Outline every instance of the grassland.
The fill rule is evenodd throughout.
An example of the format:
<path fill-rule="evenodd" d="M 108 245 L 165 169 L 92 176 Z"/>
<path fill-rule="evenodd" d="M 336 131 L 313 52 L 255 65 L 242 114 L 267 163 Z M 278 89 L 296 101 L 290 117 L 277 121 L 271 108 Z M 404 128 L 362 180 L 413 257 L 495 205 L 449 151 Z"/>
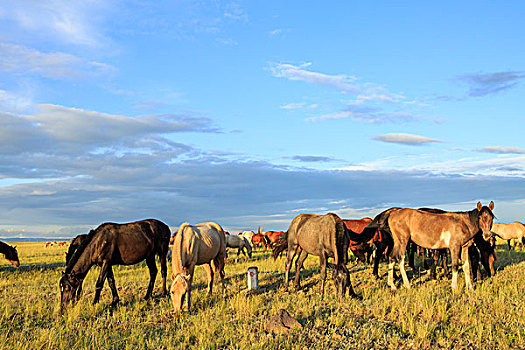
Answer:
<path fill-rule="evenodd" d="M 448 278 L 430 281 L 426 272 L 409 271 L 413 288 L 391 292 L 386 285 L 386 277 L 377 282 L 372 276 L 370 266 L 358 264 L 351 269 L 353 287 L 363 300 L 349 299 L 339 303 L 334 299 L 332 282 L 328 283 L 324 301 L 319 296 L 318 258 L 309 257 L 302 272 L 302 290 L 285 294 L 281 288 L 283 278 L 284 260 L 278 259 L 275 263 L 267 251 L 255 251 L 252 260 L 240 259 L 238 263 L 229 258 L 226 268 L 228 299 L 221 299 L 219 283 L 212 298 L 206 298 L 205 270 L 198 266 L 195 277 L 192 312 L 179 318 L 173 315 L 169 299 L 160 297 L 160 282 L 158 277 L 153 300 L 143 301 L 149 275 L 145 264 L 114 268 L 121 301 L 120 307 L 110 309 L 111 293 L 106 284 L 99 304 L 92 305 L 95 281 L 98 275 L 98 268 L 93 268 L 85 280 L 83 298 L 63 317 L 59 315 L 59 298 L 58 281 L 64 268 L 65 247 L 44 248 L 43 243 L 22 243 L 17 245 L 22 266 L 16 269 L 3 260 L 0 265 L 0 349 L 127 349 L 209 348 L 233 349 L 240 348 L 267 349 L 354 348 L 359 349 L 430 348 L 452 349 L 525 349 L 525 253 L 509 252 L 500 245 L 498 251 L 498 274 L 493 278 L 475 283 L 475 293 L 465 294 L 461 283 L 461 293 L 452 293 Z M 268 318 L 281 308 L 286 309 L 303 325 L 303 329 L 287 335 L 269 335 L 263 330 Z M 246 271 L 249 266 L 258 266 L 260 285 L 269 290 L 260 294 L 247 296 L 240 292 L 246 285 Z M 383 263 L 379 274 L 385 274 L 387 269 Z"/>

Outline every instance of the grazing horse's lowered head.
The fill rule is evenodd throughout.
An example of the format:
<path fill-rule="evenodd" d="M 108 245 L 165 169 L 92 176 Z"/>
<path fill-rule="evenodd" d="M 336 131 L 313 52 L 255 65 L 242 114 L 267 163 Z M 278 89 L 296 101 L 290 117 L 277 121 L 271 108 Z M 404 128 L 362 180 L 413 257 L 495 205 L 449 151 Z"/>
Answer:
<path fill-rule="evenodd" d="M 63 273 L 63 274 L 59 282 L 60 291 L 61 291 L 60 313 L 63 314 L 67 307 L 74 298 L 77 290 L 81 283 L 81 279 L 77 278 L 76 273 L 70 272 L 72 273 Z"/>
<path fill-rule="evenodd" d="M 172 280 L 173 280 L 170 291 L 172 302 L 174 307 L 175 313 L 180 313 L 182 309 L 182 305 L 184 301 L 184 297 L 188 291 L 189 287 L 188 281 L 191 279 L 191 275 L 183 273 L 179 273 L 177 274 L 172 274 Z"/>
<path fill-rule="evenodd" d="M 18 254 L 16 248 L 2 242 L 0 242 L 0 253 L 4 254 L 6 259 L 7 260 L 15 267 L 19 267 L 20 265 Z"/>

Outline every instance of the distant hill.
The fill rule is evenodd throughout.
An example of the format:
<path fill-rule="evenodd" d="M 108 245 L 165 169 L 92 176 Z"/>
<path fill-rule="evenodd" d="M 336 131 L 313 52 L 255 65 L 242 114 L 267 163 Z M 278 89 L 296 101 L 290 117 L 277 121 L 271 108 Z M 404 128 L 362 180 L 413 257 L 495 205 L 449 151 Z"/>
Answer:
<path fill-rule="evenodd" d="M 59 238 L 47 238 L 37 237 L 33 238 L 33 237 L 29 238 L 11 237 L 6 237 L 4 238 L 0 238 L 0 241 L 7 242 L 42 242 L 65 241 L 69 241 L 73 238 L 63 238 L 65 237 Z"/>

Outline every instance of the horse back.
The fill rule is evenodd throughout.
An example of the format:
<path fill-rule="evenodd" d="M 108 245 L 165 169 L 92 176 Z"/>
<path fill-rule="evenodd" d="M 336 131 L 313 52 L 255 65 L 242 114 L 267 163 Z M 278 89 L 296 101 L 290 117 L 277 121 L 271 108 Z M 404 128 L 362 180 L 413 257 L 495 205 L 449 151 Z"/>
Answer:
<path fill-rule="evenodd" d="M 435 213 L 427 212 L 415 209 L 404 208 L 391 212 L 388 218 L 388 224 L 392 233 L 398 241 L 405 243 L 411 240 L 418 245 L 425 248 L 434 249 L 448 248 L 452 244 L 464 245 L 474 234 L 470 235 L 469 230 L 465 220 L 469 218 L 463 218 L 460 214 L 452 213 Z"/>
<path fill-rule="evenodd" d="M 225 255 L 226 245 L 224 232 L 221 226 L 215 223 L 203 223 L 193 226 L 188 226 L 184 229 L 182 237 L 178 238 L 183 240 L 181 255 L 183 257 L 183 266 L 187 266 L 191 263 L 198 265 L 208 263 L 220 255 Z"/>

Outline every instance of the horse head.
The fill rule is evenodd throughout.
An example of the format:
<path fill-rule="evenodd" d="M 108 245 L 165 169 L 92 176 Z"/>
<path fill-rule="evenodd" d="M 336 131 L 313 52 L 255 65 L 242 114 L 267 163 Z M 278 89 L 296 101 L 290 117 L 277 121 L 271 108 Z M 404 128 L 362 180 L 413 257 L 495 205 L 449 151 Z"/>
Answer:
<path fill-rule="evenodd" d="M 348 268 L 343 264 L 337 265 L 334 271 L 334 277 L 337 297 L 341 299 L 344 298 L 348 287 L 350 284 L 350 274 Z"/>
<path fill-rule="evenodd" d="M 61 293 L 61 309 L 60 311 L 62 315 L 74 296 L 76 291 L 79 286 L 81 281 L 74 272 L 66 273 L 64 272 L 59 282 L 59 285 Z"/>
<path fill-rule="evenodd" d="M 487 208 L 487 206 L 482 206 L 481 202 L 478 202 L 477 206 L 478 216 L 478 224 L 479 228 L 483 233 L 483 237 L 486 241 L 490 241 L 493 237 L 493 233 L 491 232 L 494 216 L 492 211 L 494 207 L 494 203 L 492 200 Z"/>
<path fill-rule="evenodd" d="M 5 254 L 5 258 L 15 267 L 19 267 L 20 266 L 18 254 L 16 248 L 17 247 L 8 246 L 8 248 Z"/>
<path fill-rule="evenodd" d="M 175 313 L 180 313 L 182 308 L 182 304 L 189 287 L 188 281 L 191 279 L 191 276 L 183 273 L 176 274 L 172 274 L 172 280 L 173 280 L 170 291 L 172 302 L 174 309 Z"/>

